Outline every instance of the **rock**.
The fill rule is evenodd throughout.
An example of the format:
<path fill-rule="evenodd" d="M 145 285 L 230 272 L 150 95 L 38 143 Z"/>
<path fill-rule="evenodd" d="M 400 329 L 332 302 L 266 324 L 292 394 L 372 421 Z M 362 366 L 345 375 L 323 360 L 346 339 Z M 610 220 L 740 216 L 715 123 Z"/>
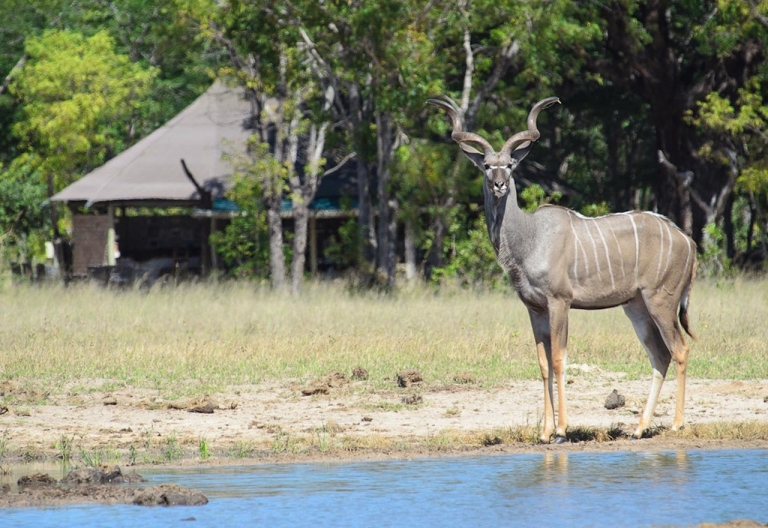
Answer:
<path fill-rule="evenodd" d="M 174 484 L 165 484 L 157 486 L 144 488 L 135 491 L 133 500 L 133 504 L 143 506 L 187 506 L 204 505 L 208 503 L 207 497 L 199 491 L 194 490 L 190 490 Z"/>
<path fill-rule="evenodd" d="M 117 401 L 115 397 L 109 396 L 110 397 L 105 397 L 102 401 L 103 405 L 108 406 L 117 405 Z"/>
<path fill-rule="evenodd" d="M 625 397 L 618 393 L 615 388 L 609 395 L 606 399 L 605 404 L 604 403 L 605 408 L 610 410 L 622 407 L 625 405 Z"/>
<path fill-rule="evenodd" d="M 20 488 L 33 488 L 48 487 L 56 485 L 57 481 L 54 478 L 47 474 L 41 473 L 37 473 L 29 476 L 24 476 L 19 479 L 17 483 Z"/>
<path fill-rule="evenodd" d="M 396 375 L 399 387 L 408 387 L 414 384 L 422 382 L 423 380 L 422 374 L 418 370 L 412 369 L 406 369 L 401 371 Z"/>
<path fill-rule="evenodd" d="M 301 390 L 302 395 L 308 396 L 318 394 L 329 394 L 329 386 L 317 380 Z"/>
<path fill-rule="evenodd" d="M 333 371 L 322 378 L 322 381 L 326 383 L 330 388 L 338 388 L 346 384 L 347 384 L 346 376 L 342 373 L 335 371 Z"/>
<path fill-rule="evenodd" d="M 319 379 L 309 382 L 308 386 L 301 390 L 303 395 L 308 396 L 318 394 L 328 394 L 331 388 L 338 388 L 348 383 L 346 376 L 342 373 L 334 371 Z"/>
<path fill-rule="evenodd" d="M 19 479 L 19 493 L 12 493 L 8 485 L 1 487 L 0 500 L 0 508 L 11 507 L 46 507 L 71 504 L 91 504 L 95 503 L 110 504 L 165 505 L 204 505 L 209 501 L 200 491 L 190 490 L 174 484 L 167 484 L 153 487 L 141 488 L 113 485 L 119 483 L 145 482 L 144 478 L 137 474 L 123 475 L 117 466 L 97 468 L 82 468 L 71 472 L 59 483 L 49 475 L 40 473 Z"/>
<path fill-rule="evenodd" d="M 101 484 L 104 476 L 103 472 L 96 468 L 90 467 L 86 467 L 82 468 L 79 468 L 69 472 L 61 481 L 62 484 L 73 485 L 96 484 Z"/>
<path fill-rule="evenodd" d="M 369 416 L 365 415 L 367 416 L 363 416 L 361 420 L 364 422 L 372 422 L 373 418 Z"/>
<path fill-rule="evenodd" d="M 146 479 L 139 475 L 134 473 L 124 474 L 118 466 L 107 467 L 106 465 L 99 468 L 89 467 L 80 468 L 70 471 L 59 483 L 71 486 L 94 485 L 99 484 L 120 484 L 129 483 L 146 482 Z"/>
<path fill-rule="evenodd" d="M 214 411 L 218 406 L 208 400 L 204 400 L 206 401 L 197 402 L 190 404 L 187 409 L 188 412 L 201 413 L 210 414 L 214 413 Z"/>
<path fill-rule="evenodd" d="M 215 410 L 219 408 L 218 402 L 208 396 L 201 397 L 185 402 L 168 402 L 165 407 L 172 410 L 185 410 L 189 412 L 212 414 Z"/>
<path fill-rule="evenodd" d="M 468 372 L 465 372 L 458 374 L 453 378 L 454 382 L 461 384 L 473 384 L 477 383 L 477 377 L 473 374 Z"/>
<path fill-rule="evenodd" d="M 369 380 L 369 374 L 367 370 L 357 365 L 352 371 L 352 379 L 359 380 Z"/>
<path fill-rule="evenodd" d="M 752 520 L 746 519 L 739 519 L 735 520 L 729 521 L 722 523 L 713 523 L 705 522 L 698 525 L 694 528 L 758 528 L 765 527 L 765 525 Z"/>
<path fill-rule="evenodd" d="M 401 402 L 407 405 L 417 405 L 423 403 L 423 396 L 414 394 L 412 395 L 402 397 Z"/>

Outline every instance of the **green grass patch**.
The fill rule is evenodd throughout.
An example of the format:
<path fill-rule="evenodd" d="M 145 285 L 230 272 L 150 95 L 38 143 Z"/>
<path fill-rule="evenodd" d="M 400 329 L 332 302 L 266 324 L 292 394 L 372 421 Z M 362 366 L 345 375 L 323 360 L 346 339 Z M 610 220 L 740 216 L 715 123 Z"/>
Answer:
<path fill-rule="evenodd" d="M 348 373 L 358 365 L 370 372 L 369 386 L 375 389 L 390 386 L 395 373 L 404 368 L 419 368 L 428 384 L 451 384 L 458 373 L 472 372 L 481 387 L 494 387 L 513 379 L 540 378 L 527 311 L 513 293 L 441 292 L 425 288 L 391 295 L 350 293 L 340 285 L 311 285 L 301 298 L 279 295 L 246 283 L 194 284 L 145 290 L 114 291 L 88 285 L 61 286 L 6 286 L 0 293 L 0 339 L 4 350 L 0 358 L 0 380 L 31 380 L 48 388 L 77 385 L 79 380 L 102 380 L 75 388 L 75 392 L 117 389 L 127 385 L 158 389 L 178 397 L 213 392 L 232 384 L 252 384 L 266 380 L 311 379 L 335 370 Z M 727 283 L 696 283 L 690 305 L 691 324 L 700 339 L 692 344 L 689 376 L 705 378 L 754 379 L 768 376 L 765 346 L 768 339 L 768 280 L 738 280 Z M 621 309 L 571 313 L 569 363 L 584 363 L 612 371 L 626 372 L 629 378 L 644 378 L 651 372 L 647 357 Z"/>

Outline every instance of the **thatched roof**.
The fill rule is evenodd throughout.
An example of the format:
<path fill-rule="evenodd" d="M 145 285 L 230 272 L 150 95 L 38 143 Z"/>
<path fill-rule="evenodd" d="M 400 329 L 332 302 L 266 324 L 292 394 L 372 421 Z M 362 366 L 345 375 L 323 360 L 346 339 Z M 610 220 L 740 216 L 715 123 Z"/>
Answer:
<path fill-rule="evenodd" d="M 244 128 L 244 122 L 250 115 L 250 105 L 242 98 L 242 89 L 228 87 L 216 81 L 205 93 L 170 121 L 131 147 L 52 197 L 53 201 L 102 206 L 109 203 L 116 205 L 189 206 L 199 205 L 199 192 L 185 173 L 180 160 L 184 159 L 189 171 L 203 188 L 211 192 L 214 199 L 220 197 L 229 184 L 232 170 L 228 162 L 222 159 L 223 153 L 243 149 L 250 132 Z"/>

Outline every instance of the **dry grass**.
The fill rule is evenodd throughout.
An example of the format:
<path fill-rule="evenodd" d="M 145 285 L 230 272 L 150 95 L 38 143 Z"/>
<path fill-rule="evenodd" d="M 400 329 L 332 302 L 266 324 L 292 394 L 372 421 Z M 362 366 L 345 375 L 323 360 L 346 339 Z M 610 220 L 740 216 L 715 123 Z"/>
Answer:
<path fill-rule="evenodd" d="M 305 379 L 336 370 L 349 373 L 358 364 L 368 370 L 373 387 L 402 368 L 418 368 L 429 383 L 450 383 L 458 373 L 472 372 L 481 386 L 495 386 L 509 379 L 539 378 L 527 313 L 513 294 L 458 292 L 435 292 L 426 288 L 390 296 L 348 293 L 342 286 L 314 285 L 300 299 L 277 295 L 243 282 L 214 285 L 187 285 L 149 290 L 111 291 L 88 285 L 35 287 L 7 285 L 0 292 L 0 377 L 37 380 L 45 384 L 70 384 L 93 379 L 196 394 L 233 384 L 257 383 L 266 379 Z M 765 378 L 768 374 L 765 346 L 768 338 L 768 281 L 739 280 L 728 284 L 697 283 L 690 308 L 693 329 L 700 335 L 693 345 L 689 375 L 696 377 L 740 379 Z M 620 309 L 598 312 L 572 312 L 569 362 L 593 364 L 607 370 L 627 372 L 630 377 L 648 376 L 649 364 L 630 324 Z"/>
<path fill-rule="evenodd" d="M 664 431 L 661 437 L 668 438 L 678 438 L 694 440 L 734 440 L 747 441 L 768 440 L 768 422 L 751 421 L 749 422 L 740 422 L 734 423 L 716 422 L 687 425 L 678 431 Z"/>

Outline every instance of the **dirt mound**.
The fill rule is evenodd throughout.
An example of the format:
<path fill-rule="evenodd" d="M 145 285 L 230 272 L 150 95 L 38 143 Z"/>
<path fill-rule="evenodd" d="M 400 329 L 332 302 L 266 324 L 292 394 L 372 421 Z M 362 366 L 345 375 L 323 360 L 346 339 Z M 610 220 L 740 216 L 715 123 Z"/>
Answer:
<path fill-rule="evenodd" d="M 17 492 L 12 492 L 9 486 L 5 486 L 0 492 L 0 507 L 36 507 L 88 503 L 115 504 L 132 504 L 146 506 L 204 505 L 209 501 L 202 493 L 171 484 L 142 488 L 135 488 L 117 485 L 127 483 L 146 482 L 144 478 L 136 474 L 123 474 L 117 466 L 110 468 L 81 468 L 70 472 L 59 482 L 49 475 L 41 473 L 19 479 Z"/>

